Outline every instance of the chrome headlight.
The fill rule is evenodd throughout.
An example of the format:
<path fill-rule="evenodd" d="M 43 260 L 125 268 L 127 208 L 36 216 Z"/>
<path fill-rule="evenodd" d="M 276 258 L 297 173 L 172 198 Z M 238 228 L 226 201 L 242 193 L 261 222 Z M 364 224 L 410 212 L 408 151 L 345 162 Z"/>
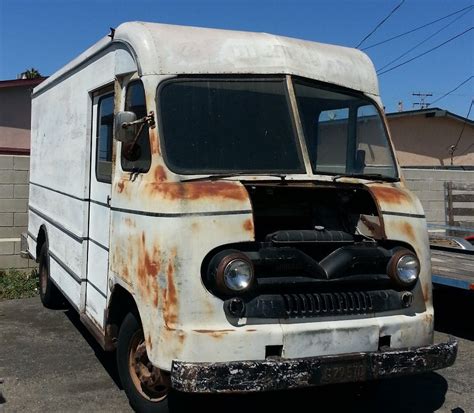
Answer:
<path fill-rule="evenodd" d="M 420 263 L 415 253 L 407 249 L 400 249 L 395 252 L 388 264 L 387 271 L 390 278 L 400 286 L 405 288 L 413 286 L 418 279 L 420 271 Z"/>
<path fill-rule="evenodd" d="M 253 269 L 251 265 L 247 260 L 236 258 L 231 261 L 225 266 L 223 275 L 225 284 L 230 290 L 238 292 L 246 290 L 251 284 L 253 280 Z"/>
<path fill-rule="evenodd" d="M 228 294 L 235 294 L 242 293 L 250 289 L 254 281 L 254 270 L 252 262 L 246 255 L 235 250 L 227 250 L 220 253 L 214 258 L 215 272 L 214 270 L 215 283 L 218 289 L 222 292 Z"/>

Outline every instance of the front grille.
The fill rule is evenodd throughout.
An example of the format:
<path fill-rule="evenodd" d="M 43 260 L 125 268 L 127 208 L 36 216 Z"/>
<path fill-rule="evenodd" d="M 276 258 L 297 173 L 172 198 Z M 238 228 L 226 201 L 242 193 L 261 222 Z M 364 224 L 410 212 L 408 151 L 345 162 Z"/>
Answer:
<path fill-rule="evenodd" d="M 387 289 L 385 290 L 375 290 L 340 292 L 298 293 L 276 294 L 263 294 L 248 300 L 238 297 L 231 298 L 224 302 L 224 310 L 227 315 L 235 317 L 260 318 L 279 318 L 283 319 L 336 316 L 356 314 L 364 315 L 397 310 L 405 309 L 411 306 L 412 298 L 412 292 Z"/>
<path fill-rule="evenodd" d="M 285 310 L 288 317 L 304 317 L 328 315 L 357 314 L 364 314 L 373 311 L 372 297 L 365 292 L 343 292 L 339 293 L 315 293 L 293 294 L 283 294 L 285 306 Z"/>

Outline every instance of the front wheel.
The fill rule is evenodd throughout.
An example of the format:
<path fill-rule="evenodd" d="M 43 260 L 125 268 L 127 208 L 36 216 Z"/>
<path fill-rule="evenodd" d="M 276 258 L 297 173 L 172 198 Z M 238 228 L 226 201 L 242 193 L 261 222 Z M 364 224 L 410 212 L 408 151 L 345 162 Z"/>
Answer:
<path fill-rule="evenodd" d="M 168 397 L 171 386 L 169 374 L 152 365 L 147 355 L 143 329 L 139 320 L 134 314 L 129 313 L 125 318 L 120 328 L 118 339 L 117 352 L 117 360 L 118 372 L 124 389 L 129 399 L 130 404 L 135 411 L 144 413 L 153 412 L 168 412 Z"/>

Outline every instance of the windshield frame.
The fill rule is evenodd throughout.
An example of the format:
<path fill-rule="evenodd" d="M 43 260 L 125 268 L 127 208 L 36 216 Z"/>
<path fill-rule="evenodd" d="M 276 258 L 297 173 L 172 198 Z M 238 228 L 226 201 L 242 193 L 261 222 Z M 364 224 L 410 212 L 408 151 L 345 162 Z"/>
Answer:
<path fill-rule="evenodd" d="M 207 74 L 203 75 L 185 74 L 179 74 L 170 78 L 166 78 L 159 82 L 155 90 L 155 97 L 158 137 L 162 156 L 166 166 L 170 171 L 183 177 L 192 177 L 209 175 L 230 174 L 240 176 L 260 176 L 267 177 L 274 174 L 285 175 L 290 180 L 294 180 L 293 176 L 300 180 L 313 180 L 322 177 L 330 178 L 334 176 L 351 178 L 351 174 L 345 174 L 314 170 L 313 165 L 308 156 L 308 148 L 295 91 L 295 81 L 300 81 L 331 92 L 346 94 L 363 100 L 374 107 L 381 121 L 387 144 L 387 150 L 394 167 L 394 176 L 386 180 L 390 182 L 400 182 L 400 166 L 395 155 L 394 147 L 389 132 L 386 118 L 378 102 L 372 97 L 364 93 L 337 85 L 323 82 L 304 77 L 280 73 L 259 75 L 249 74 Z M 259 170 L 233 170 L 229 169 L 215 170 L 180 169 L 175 167 L 167 156 L 166 145 L 164 135 L 161 108 L 161 90 L 172 82 L 195 81 L 222 80 L 227 81 L 271 81 L 280 80 L 284 82 L 285 97 L 288 107 L 292 131 L 301 168 L 299 171 L 291 170 L 272 169 L 267 171 Z M 373 181 L 373 177 L 364 178 L 361 174 L 353 179 Z M 376 181 L 386 181 L 382 177 Z"/>
<path fill-rule="evenodd" d="M 291 78 L 294 100 L 296 106 L 295 110 L 298 116 L 298 121 L 301 127 L 301 132 L 305 148 L 308 152 L 308 142 L 305 133 L 304 127 L 301 118 L 301 110 L 298 104 L 298 99 L 295 90 L 295 82 L 305 85 L 312 86 L 319 89 L 331 92 L 342 94 L 362 100 L 374 107 L 378 115 L 382 125 L 387 145 L 388 155 L 392 162 L 394 170 L 394 175 L 386 177 L 387 181 L 394 182 L 400 181 L 400 167 L 397 160 L 394 147 L 389 132 L 386 118 L 379 105 L 373 98 L 362 92 L 340 86 L 319 81 L 308 78 L 292 75 Z M 313 176 L 322 175 L 329 176 L 346 177 L 351 178 L 354 173 L 349 172 L 345 173 L 328 171 L 318 171 L 316 166 L 310 158 L 309 163 L 310 171 Z M 357 174 L 357 179 L 361 179 L 374 180 L 370 177 L 371 173 L 367 173 L 368 178 L 364 178 L 363 174 Z M 381 180 L 386 179 L 383 176 Z"/>
<path fill-rule="evenodd" d="M 297 122 L 300 121 L 295 118 L 295 113 L 288 88 L 287 75 L 283 74 L 254 75 L 246 74 L 208 74 L 204 75 L 178 75 L 175 77 L 166 79 L 158 84 L 155 97 L 157 110 L 158 132 L 162 157 L 169 170 L 180 175 L 198 176 L 205 175 L 234 174 L 246 176 L 253 176 L 274 174 L 291 175 L 308 175 L 307 166 L 304 159 Z M 293 133 L 292 139 L 295 145 L 296 154 L 299 161 L 299 169 L 281 169 L 273 168 L 266 170 L 247 170 L 241 169 L 237 170 L 227 169 L 190 169 L 180 168 L 173 164 L 167 153 L 166 140 L 163 129 L 163 121 L 161 105 L 161 93 L 164 88 L 171 83 L 188 82 L 204 81 L 219 81 L 236 82 L 247 81 L 270 82 L 281 81 L 284 85 L 284 92 L 291 129 Z"/>

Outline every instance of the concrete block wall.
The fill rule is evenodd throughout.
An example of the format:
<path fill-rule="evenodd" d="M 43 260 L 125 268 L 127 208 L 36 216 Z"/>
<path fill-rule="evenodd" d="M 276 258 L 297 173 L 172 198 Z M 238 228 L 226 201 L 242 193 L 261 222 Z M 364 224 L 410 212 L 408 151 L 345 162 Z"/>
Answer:
<path fill-rule="evenodd" d="M 445 191 L 445 182 L 468 183 L 474 183 L 474 170 L 465 171 L 461 170 L 433 169 L 419 169 L 403 168 L 403 172 L 406 180 L 407 185 L 419 198 L 425 210 L 426 217 L 428 223 L 447 225 Z M 474 207 L 474 205 L 469 205 L 469 207 Z"/>
<path fill-rule="evenodd" d="M 21 269 L 33 268 L 37 265 L 34 261 L 26 259 L 20 258 L 20 239 L 21 233 L 27 231 L 28 220 L 29 166 L 29 156 L 19 155 L 0 155 L 0 269 L 16 268 Z"/>

